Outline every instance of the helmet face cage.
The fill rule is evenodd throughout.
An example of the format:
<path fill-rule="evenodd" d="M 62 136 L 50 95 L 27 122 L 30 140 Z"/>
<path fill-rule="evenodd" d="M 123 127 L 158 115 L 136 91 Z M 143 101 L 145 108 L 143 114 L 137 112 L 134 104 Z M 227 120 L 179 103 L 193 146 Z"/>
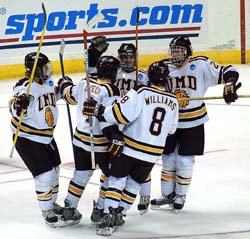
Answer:
<path fill-rule="evenodd" d="M 191 43 L 188 37 L 186 36 L 176 36 L 170 43 L 170 48 L 171 60 L 172 64 L 173 64 L 178 67 L 182 66 L 185 61 L 188 57 L 192 55 L 192 50 Z"/>
<path fill-rule="evenodd" d="M 120 64 L 119 60 L 112 56 L 103 56 L 98 59 L 96 67 L 97 69 L 97 74 L 99 79 L 106 78 L 106 79 L 110 79 L 111 81 L 115 79 L 117 74 L 117 71 L 120 66 Z"/>
<path fill-rule="evenodd" d="M 38 59 L 36 67 L 35 76 L 40 80 L 45 81 L 52 76 L 53 73 L 52 64 L 49 60 L 47 56 L 41 53 L 40 52 Z M 25 63 L 26 75 L 29 76 L 30 76 L 33 68 L 36 56 L 36 52 L 32 52 L 32 53 L 27 54 L 25 58 Z"/>
<path fill-rule="evenodd" d="M 118 54 L 120 61 L 121 67 L 124 71 L 129 72 L 131 72 L 135 70 L 136 62 L 136 49 L 134 45 L 133 44 L 129 44 L 123 43 L 118 50 Z"/>
<path fill-rule="evenodd" d="M 187 48 L 185 47 L 180 46 L 170 45 L 170 49 L 171 59 L 172 64 L 178 67 L 182 65 L 187 58 L 188 56 L 187 52 Z"/>
<path fill-rule="evenodd" d="M 157 61 L 159 62 L 155 62 L 150 65 L 148 71 L 148 76 L 150 84 L 152 84 L 164 86 L 166 85 L 168 79 L 169 71 L 168 65 L 163 61 Z"/>

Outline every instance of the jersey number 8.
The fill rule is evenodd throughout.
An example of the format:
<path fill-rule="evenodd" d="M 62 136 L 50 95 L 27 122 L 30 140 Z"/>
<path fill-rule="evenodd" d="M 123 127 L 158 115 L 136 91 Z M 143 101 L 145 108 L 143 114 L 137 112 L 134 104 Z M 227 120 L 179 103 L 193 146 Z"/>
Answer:
<path fill-rule="evenodd" d="M 166 113 L 166 112 L 164 108 L 156 107 L 158 108 L 155 108 L 152 118 L 152 120 L 150 126 L 150 132 L 151 134 L 156 136 L 160 135 L 162 128 L 162 123 L 164 120 Z"/>

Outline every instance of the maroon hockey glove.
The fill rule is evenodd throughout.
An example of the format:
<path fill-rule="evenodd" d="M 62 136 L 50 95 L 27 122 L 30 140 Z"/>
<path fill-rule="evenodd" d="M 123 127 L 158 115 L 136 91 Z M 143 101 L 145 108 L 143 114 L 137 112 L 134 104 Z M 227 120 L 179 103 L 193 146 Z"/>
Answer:
<path fill-rule="evenodd" d="M 118 134 L 116 133 L 112 135 L 112 139 L 109 146 L 108 147 L 108 152 L 114 156 L 119 157 L 120 157 L 121 153 L 122 153 L 124 146 L 123 135 L 121 132 Z"/>
<path fill-rule="evenodd" d="M 232 102 L 234 102 L 238 99 L 237 90 L 241 87 L 241 83 L 238 83 L 237 85 L 233 82 L 229 82 L 225 84 L 223 92 L 223 97 L 226 103 L 229 104 Z"/>
<path fill-rule="evenodd" d="M 25 95 L 27 94 L 23 94 L 15 97 L 14 109 L 16 109 L 17 116 L 20 116 L 21 115 L 21 111 L 23 110 L 25 111 L 24 113 L 28 112 L 27 111 L 27 109 L 30 103 L 29 97 L 27 96 Z"/>
<path fill-rule="evenodd" d="M 97 61 L 102 54 L 108 49 L 109 43 L 106 42 L 106 37 L 104 36 L 97 36 L 91 39 L 91 44 L 88 49 L 89 66 L 91 67 L 95 67 L 97 62 Z"/>
<path fill-rule="evenodd" d="M 64 89 L 68 87 L 68 86 L 72 86 L 74 85 L 73 82 L 71 78 L 67 76 L 63 76 L 65 77 L 59 79 L 57 84 L 58 86 L 58 92 L 61 94 L 63 94 Z"/>
<path fill-rule="evenodd" d="M 99 103 L 95 100 L 91 98 L 91 99 L 84 102 L 83 107 L 83 111 L 82 111 L 84 115 L 89 116 L 96 116 L 99 121 L 105 121 L 103 115 L 105 108 L 102 104 Z"/>

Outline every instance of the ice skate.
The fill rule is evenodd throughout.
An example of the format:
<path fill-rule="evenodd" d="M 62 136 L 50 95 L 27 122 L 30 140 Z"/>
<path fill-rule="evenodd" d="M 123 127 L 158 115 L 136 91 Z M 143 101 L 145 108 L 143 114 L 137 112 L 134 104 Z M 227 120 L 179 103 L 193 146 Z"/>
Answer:
<path fill-rule="evenodd" d="M 151 200 L 151 209 L 153 210 L 168 211 L 173 209 L 174 200 L 176 195 L 175 192 L 172 192 L 172 193 L 166 196 L 162 196 L 158 198 Z"/>
<path fill-rule="evenodd" d="M 59 227 L 61 226 L 61 222 L 60 220 L 55 214 L 53 209 L 50 210 L 41 212 L 43 213 L 42 214 L 44 218 L 46 224 L 52 227 Z"/>
<path fill-rule="evenodd" d="M 53 203 L 53 210 L 55 214 L 58 218 L 62 218 L 61 217 L 63 213 L 63 207 L 56 203 Z"/>
<path fill-rule="evenodd" d="M 176 195 L 173 205 L 173 209 L 174 213 L 179 213 L 181 209 L 182 210 L 183 208 L 185 203 L 186 195 Z"/>
<path fill-rule="evenodd" d="M 150 200 L 150 196 L 141 196 L 140 199 L 140 201 L 138 205 L 138 209 L 140 213 L 140 215 L 143 215 L 148 212 L 149 208 Z"/>
<path fill-rule="evenodd" d="M 102 218 L 104 215 L 104 209 L 99 209 L 97 208 L 97 204 L 94 199 L 93 204 L 93 210 L 91 216 L 91 221 L 93 225 L 95 225 L 99 223 L 101 223 Z"/>
<path fill-rule="evenodd" d="M 123 219 L 123 213 L 122 215 L 123 207 L 113 208 L 110 207 L 109 209 L 109 213 L 104 214 L 104 215 L 102 218 L 101 223 L 97 224 L 96 225 L 96 234 L 98 235 L 107 236 L 111 236 L 113 232 L 117 230 L 119 226 L 123 225 L 125 222 Z"/>
<path fill-rule="evenodd" d="M 73 225 L 78 224 L 80 223 L 82 216 L 82 214 L 75 208 L 69 207 L 65 207 L 64 209 L 63 207 L 63 212 L 61 218 L 62 222 L 62 226 L 64 226 L 64 227 Z"/>

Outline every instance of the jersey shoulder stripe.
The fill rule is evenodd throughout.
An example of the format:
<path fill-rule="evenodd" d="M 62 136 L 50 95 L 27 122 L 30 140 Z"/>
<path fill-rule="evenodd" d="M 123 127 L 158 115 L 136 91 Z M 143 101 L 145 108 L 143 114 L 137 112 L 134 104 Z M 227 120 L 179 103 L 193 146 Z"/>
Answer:
<path fill-rule="evenodd" d="M 112 111 L 115 118 L 118 123 L 125 125 L 129 123 L 129 120 L 122 114 L 121 109 L 119 103 L 118 104 L 114 104 L 112 108 Z"/>
<path fill-rule="evenodd" d="M 67 103 L 72 105 L 76 105 L 77 103 L 76 99 L 73 97 L 72 88 L 73 87 L 68 87 L 67 89 L 66 87 L 65 95 L 63 97 L 67 102 Z"/>
<path fill-rule="evenodd" d="M 190 62 L 200 60 L 207 61 L 210 59 L 208 57 L 204 56 L 198 56 L 190 58 Z"/>
<path fill-rule="evenodd" d="M 107 89 L 109 96 L 109 97 L 116 96 L 121 96 L 121 93 L 117 86 L 114 85 L 110 83 L 106 84 L 103 84 L 103 86 Z"/>
<path fill-rule="evenodd" d="M 23 78 L 21 79 L 15 84 L 14 88 L 21 86 L 27 87 L 27 86 L 29 83 L 29 79 L 27 78 Z"/>

